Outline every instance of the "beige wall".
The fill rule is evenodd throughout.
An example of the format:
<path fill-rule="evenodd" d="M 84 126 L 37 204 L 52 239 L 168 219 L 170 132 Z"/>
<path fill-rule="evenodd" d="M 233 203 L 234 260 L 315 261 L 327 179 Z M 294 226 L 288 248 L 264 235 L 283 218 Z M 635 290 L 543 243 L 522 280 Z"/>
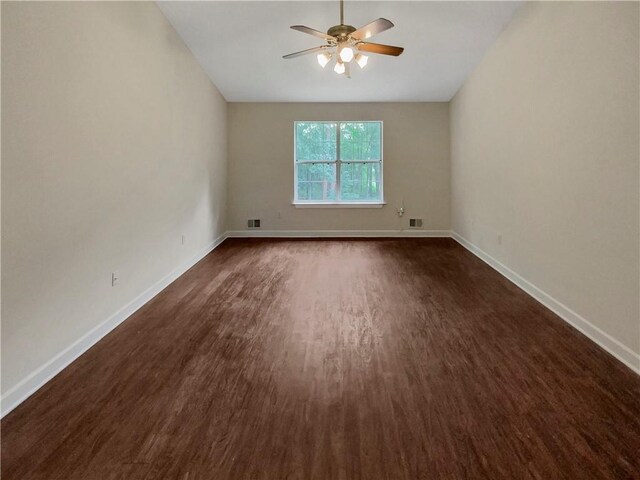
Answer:
<path fill-rule="evenodd" d="M 423 217 L 426 230 L 449 230 L 451 216 L 454 230 L 636 352 L 640 352 L 639 289 L 638 3 L 534 3 L 525 5 L 451 103 L 361 104 L 232 104 L 228 106 L 153 3 L 2 3 L 2 390 L 3 394 L 182 263 L 193 257 L 226 230 L 245 230 L 247 218 L 262 218 L 264 230 L 404 230 L 410 217 Z M 293 207 L 293 120 L 384 120 L 385 207 L 381 209 L 297 209 Z M 111 288 L 112 271 L 119 271 L 120 285 Z M 395 212 L 404 200 L 406 215 L 400 220 Z"/>
<path fill-rule="evenodd" d="M 425 230 L 449 230 L 450 185 L 448 105 L 444 103 L 317 104 L 230 103 L 228 112 L 229 132 L 229 230 L 246 230 L 247 218 L 261 218 L 263 230 L 401 230 L 407 228 L 409 217 L 423 217 Z M 384 194 L 387 205 L 380 209 L 298 209 L 292 206 L 293 194 L 293 122 L 297 120 L 382 120 L 384 124 Z M 401 219 L 395 214 L 404 199 L 405 215 Z"/>
<path fill-rule="evenodd" d="M 452 183 L 452 229 L 636 353 L 640 352 L 639 207 L 639 3 L 534 2 L 524 6 L 461 89 L 451 103 Z"/>
<path fill-rule="evenodd" d="M 226 103 L 153 2 L 107 3 L 2 3 L 2 388 L 5 392 L 210 243 L 224 231 L 226 192 Z M 111 271 L 120 273 L 120 285 L 111 287 Z M 182 246 L 181 235 L 186 234 L 186 244 Z"/>

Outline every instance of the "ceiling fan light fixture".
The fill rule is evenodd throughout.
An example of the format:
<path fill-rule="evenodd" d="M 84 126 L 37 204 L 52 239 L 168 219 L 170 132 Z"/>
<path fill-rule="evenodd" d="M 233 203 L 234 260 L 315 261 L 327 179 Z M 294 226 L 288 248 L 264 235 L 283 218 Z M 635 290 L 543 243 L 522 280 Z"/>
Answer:
<path fill-rule="evenodd" d="M 359 53 L 355 56 L 355 60 L 356 62 L 362 70 L 367 64 L 368 60 L 368 56 Z"/>
<path fill-rule="evenodd" d="M 392 22 L 384 18 L 379 18 L 359 28 L 344 23 L 344 0 L 339 0 L 340 6 L 340 23 L 329 28 L 326 33 L 303 25 L 292 25 L 291 29 L 322 39 L 327 43 L 322 45 L 286 55 L 282 58 L 290 59 L 312 54 L 316 55 L 318 62 L 324 69 L 334 57 L 336 61 L 333 70 L 340 75 L 345 74 L 346 77 L 351 78 L 351 62 L 355 61 L 362 70 L 368 63 L 368 57 L 359 52 L 372 53 L 380 55 L 398 56 L 403 53 L 404 48 L 400 47 L 369 42 L 364 40 L 388 30 L 395 26 Z"/>
<path fill-rule="evenodd" d="M 331 59 L 332 55 L 328 52 L 324 52 L 317 55 L 317 60 L 321 67 L 324 68 L 328 64 Z"/>
<path fill-rule="evenodd" d="M 344 46 L 340 51 L 339 55 L 342 61 L 346 63 L 350 62 L 354 57 L 354 53 L 352 48 L 349 46 Z"/>

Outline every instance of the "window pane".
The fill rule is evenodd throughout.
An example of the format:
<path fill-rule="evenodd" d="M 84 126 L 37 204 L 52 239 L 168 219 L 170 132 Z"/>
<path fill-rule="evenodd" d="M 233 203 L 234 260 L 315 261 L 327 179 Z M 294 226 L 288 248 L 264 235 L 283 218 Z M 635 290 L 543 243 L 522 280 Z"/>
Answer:
<path fill-rule="evenodd" d="M 347 122 L 340 124 L 340 153 L 342 161 L 381 160 L 381 122 Z"/>
<path fill-rule="evenodd" d="M 341 166 L 340 183 L 341 193 L 341 200 L 346 201 L 382 201 L 381 188 L 381 163 L 343 163 Z"/>
<path fill-rule="evenodd" d="M 336 201 L 336 163 L 326 163 L 306 164 L 302 163 L 297 165 L 297 200 L 302 201 L 308 200 L 319 201 Z"/>
<path fill-rule="evenodd" d="M 337 123 L 309 122 L 297 122 L 295 131 L 296 139 L 296 161 L 335 161 L 337 156 L 336 135 Z"/>

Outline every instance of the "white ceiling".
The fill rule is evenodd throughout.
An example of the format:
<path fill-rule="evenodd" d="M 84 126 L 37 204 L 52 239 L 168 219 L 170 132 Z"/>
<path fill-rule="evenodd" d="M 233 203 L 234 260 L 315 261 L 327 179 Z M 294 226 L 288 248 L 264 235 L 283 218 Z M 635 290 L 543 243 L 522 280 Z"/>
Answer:
<path fill-rule="evenodd" d="M 406 47 L 404 53 L 396 58 L 372 54 L 364 71 L 354 65 L 351 79 L 336 75 L 329 66 L 323 71 L 313 55 L 284 60 L 282 55 L 320 45 L 324 40 L 289 29 L 290 25 L 301 24 L 323 31 L 339 22 L 339 1 L 184 1 L 156 2 L 226 99 L 235 102 L 336 102 L 449 101 L 523 2 L 499 1 L 495 2 L 349 1 L 345 1 L 345 23 L 359 27 L 379 17 L 389 18 L 396 26 L 374 38 L 370 41 Z"/>

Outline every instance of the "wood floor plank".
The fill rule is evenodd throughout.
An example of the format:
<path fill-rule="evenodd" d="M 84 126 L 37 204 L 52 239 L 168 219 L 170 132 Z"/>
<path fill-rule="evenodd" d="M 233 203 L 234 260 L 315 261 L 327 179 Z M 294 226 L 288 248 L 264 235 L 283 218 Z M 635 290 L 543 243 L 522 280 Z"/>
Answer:
<path fill-rule="evenodd" d="M 72 479 L 271 479 L 640 479 L 640 378 L 552 313 L 450 239 L 249 240 L 229 239 L 2 420 L 2 476 L 3 480 Z"/>

